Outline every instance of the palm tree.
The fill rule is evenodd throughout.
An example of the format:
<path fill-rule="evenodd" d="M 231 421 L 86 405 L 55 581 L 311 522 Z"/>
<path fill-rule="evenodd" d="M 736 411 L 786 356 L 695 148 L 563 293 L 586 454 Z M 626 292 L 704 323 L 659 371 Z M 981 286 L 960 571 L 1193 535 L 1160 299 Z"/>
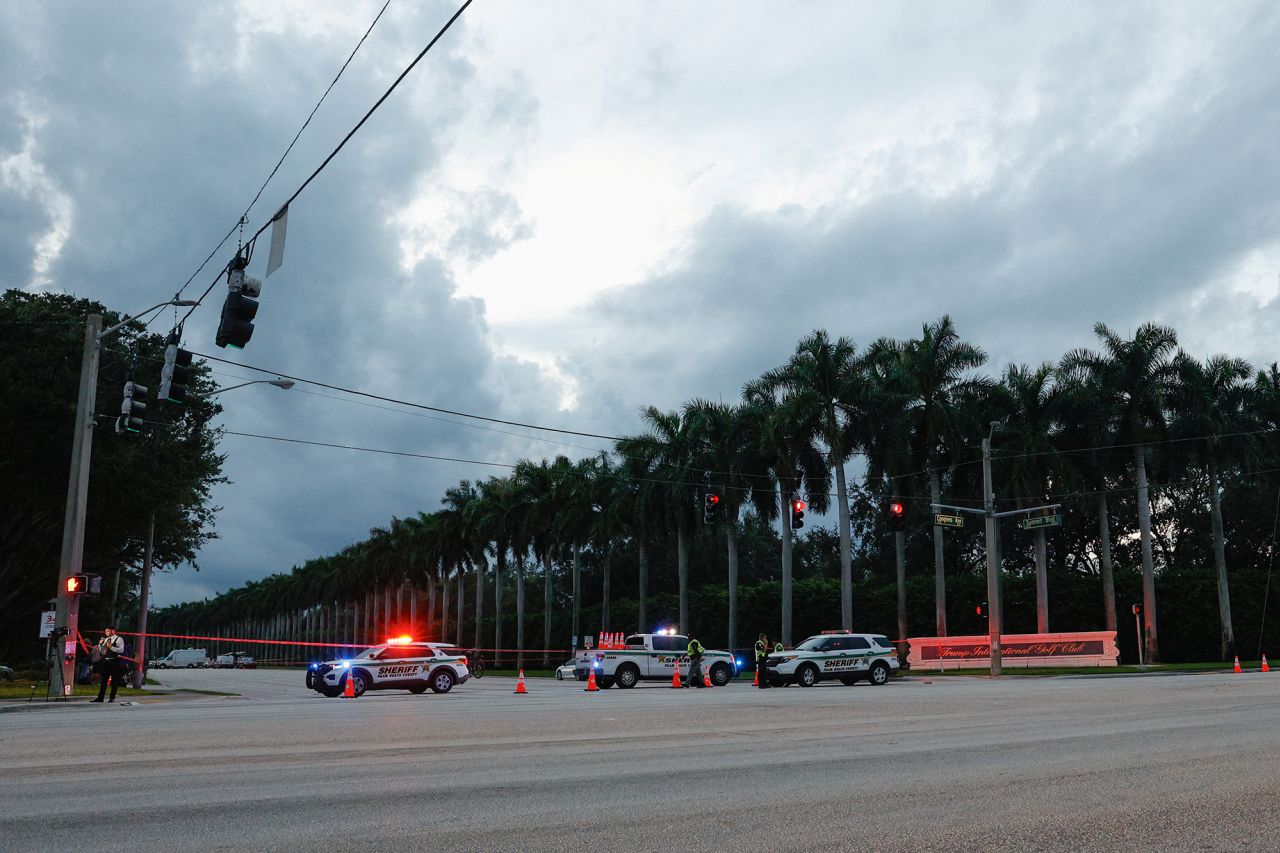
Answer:
<path fill-rule="evenodd" d="M 648 556 L 649 533 L 662 516 L 664 484 L 660 482 L 658 476 L 663 448 L 660 442 L 650 434 L 621 438 L 614 447 L 619 457 L 624 492 L 621 499 L 624 519 L 636 543 L 637 549 L 638 613 L 639 630 L 647 630 Z"/>
<path fill-rule="evenodd" d="M 901 363 L 900 383 L 908 395 L 907 415 L 912 425 L 912 441 L 917 458 L 927 466 L 932 504 L 941 503 L 941 455 L 945 445 L 953 445 L 965 431 L 967 411 L 964 404 L 990 385 L 990 379 L 970 375 L 971 371 L 983 365 L 988 357 L 983 350 L 960 340 L 950 316 L 944 315 L 940 320 L 923 326 L 921 337 L 897 345 Z M 946 588 L 942 529 L 935 526 L 933 530 L 935 569 L 935 617 L 937 636 L 946 636 Z M 882 348 L 892 347 L 893 343 L 881 344 Z"/>
<path fill-rule="evenodd" d="M 785 645 L 792 644 L 793 552 L 792 500 L 804 497 L 816 513 L 824 513 L 829 507 L 830 472 L 825 456 L 817 444 L 821 431 L 820 416 L 813 406 L 792 396 L 780 396 L 762 383 L 754 382 L 744 386 L 743 396 L 748 403 L 758 408 L 762 419 L 760 450 L 777 485 L 777 507 L 782 523 L 781 561 L 782 565 L 781 638 Z M 769 508 L 760 507 L 767 518 Z"/>
<path fill-rule="evenodd" d="M 508 555 L 517 534 L 515 527 L 517 503 L 515 490 L 509 478 L 491 477 L 478 486 L 479 497 L 469 505 L 472 520 L 483 541 L 490 543 L 495 557 L 494 574 L 494 648 L 495 664 L 501 661 L 503 616 L 503 581 Z"/>
<path fill-rule="evenodd" d="M 700 443 L 695 458 L 695 466 L 700 466 L 711 473 L 710 490 L 721 495 L 728 564 L 728 650 L 737 649 L 739 552 L 737 542 L 739 518 L 742 507 L 750 501 L 756 488 L 769 481 L 770 474 L 761 450 L 763 419 L 758 407 L 748 404 L 734 406 L 702 400 L 694 400 L 685 404 L 684 413 Z"/>
<path fill-rule="evenodd" d="M 1248 380 L 1253 372 L 1251 366 L 1243 360 L 1222 355 L 1212 357 L 1202 363 L 1180 352 L 1175 361 L 1180 374 L 1173 406 L 1176 418 L 1176 430 L 1182 438 L 1194 439 L 1208 473 L 1211 522 L 1221 628 L 1221 650 L 1224 661 L 1231 659 L 1235 652 L 1221 508 L 1221 467 L 1231 459 L 1230 447 L 1239 446 L 1240 437 L 1236 434 L 1249 431 L 1255 424 L 1250 417 Z"/>
<path fill-rule="evenodd" d="M 1047 482 L 1055 466 L 1058 449 L 1055 443 L 1060 395 L 1055 385 L 1054 365 L 1044 363 L 1034 370 L 1026 365 L 1011 365 L 1007 369 L 997 395 L 1003 417 L 999 432 L 1002 455 L 1009 457 L 1004 481 L 1023 502 L 1044 502 Z M 1037 528 L 1033 534 L 1036 576 L 1037 627 L 1038 633 L 1048 633 L 1047 545 L 1044 528 Z"/>
<path fill-rule="evenodd" d="M 447 489 L 442 500 L 446 512 L 453 514 L 459 544 L 466 550 L 475 575 L 475 607 L 474 646 L 478 649 L 482 646 L 481 637 L 484 598 L 485 548 L 487 541 L 476 525 L 475 519 L 478 512 L 480 498 L 477 488 L 469 481 L 463 480 L 457 486 Z"/>
<path fill-rule="evenodd" d="M 652 432 L 652 441 L 660 447 L 658 476 L 663 482 L 664 511 L 667 521 L 675 527 L 677 535 L 677 566 L 679 597 L 679 631 L 686 635 L 689 630 L 689 588 L 688 541 L 690 534 L 690 522 L 697 495 L 692 464 L 696 443 L 688 422 L 677 412 L 663 412 L 650 405 L 642 411 L 642 418 Z"/>
<path fill-rule="evenodd" d="M 571 615 L 571 631 L 577 642 L 581 643 L 581 614 L 582 594 L 580 549 L 590 541 L 594 516 L 594 459 L 590 458 L 576 462 L 566 470 L 561 495 L 557 502 L 559 507 L 556 536 L 559 542 L 569 544 L 571 560 L 572 610 Z"/>
<path fill-rule="evenodd" d="M 1173 357 L 1177 347 L 1176 332 L 1171 328 L 1152 323 L 1143 324 L 1127 342 L 1100 321 L 1093 328 L 1103 345 L 1102 353 L 1079 349 L 1068 352 L 1062 361 L 1069 370 L 1093 373 L 1106 399 L 1105 405 L 1115 406 L 1118 417 L 1118 439 L 1133 445 L 1143 577 L 1143 597 L 1144 637 L 1148 663 L 1159 662 L 1152 546 L 1151 514 L 1146 465 L 1146 444 L 1163 431 L 1166 422 L 1165 403 L 1176 382 L 1177 370 Z"/>
<path fill-rule="evenodd" d="M 552 464 L 543 459 L 536 463 L 526 459 L 519 460 L 512 474 L 517 484 L 535 558 L 542 564 L 544 582 L 543 667 L 550 666 L 551 620 L 553 599 L 552 568 L 558 545 L 557 519 L 561 512 L 566 483 L 572 464 L 565 456 L 558 456 Z"/>
<path fill-rule="evenodd" d="M 847 631 L 853 629 L 852 570 L 848 495 L 844 465 L 856 448 L 850 440 L 850 414 L 863 412 L 867 396 L 867 382 L 852 341 L 842 336 L 832 343 L 825 330 L 816 330 L 800 341 L 786 365 L 763 374 L 759 381 L 770 390 L 780 389 L 794 400 L 794 405 L 812 407 L 820 425 L 822 439 L 826 446 L 828 464 L 834 471 L 837 489 L 840 552 L 841 606 L 842 627 Z"/>

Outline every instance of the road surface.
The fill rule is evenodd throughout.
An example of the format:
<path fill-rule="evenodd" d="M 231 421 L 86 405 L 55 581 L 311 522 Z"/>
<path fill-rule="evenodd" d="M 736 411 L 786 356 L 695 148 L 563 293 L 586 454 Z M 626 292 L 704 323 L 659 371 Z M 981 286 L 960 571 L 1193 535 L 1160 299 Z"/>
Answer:
<path fill-rule="evenodd" d="M 1276 849 L 1279 837 L 1280 674 L 978 679 L 914 677 L 881 687 L 828 685 L 760 691 L 743 684 L 701 691 L 651 685 L 586 694 L 579 683 L 531 679 L 529 696 L 514 696 L 512 679 L 475 679 L 444 696 L 381 692 L 357 700 L 327 699 L 304 689 L 301 671 L 198 670 L 155 674 L 174 686 L 238 692 L 240 698 L 205 696 L 126 706 L 79 705 L 0 713 L 0 850 L 396 849 L 401 850 L 963 850 Z"/>

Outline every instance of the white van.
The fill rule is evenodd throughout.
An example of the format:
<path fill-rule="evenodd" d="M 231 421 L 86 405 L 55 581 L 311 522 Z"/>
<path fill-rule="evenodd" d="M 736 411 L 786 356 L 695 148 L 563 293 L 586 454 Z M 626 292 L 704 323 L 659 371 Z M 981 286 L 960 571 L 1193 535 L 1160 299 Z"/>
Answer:
<path fill-rule="evenodd" d="M 209 663 L 207 649 L 191 649 L 172 650 L 166 657 L 149 662 L 148 667 L 154 669 L 177 668 L 201 668 L 208 667 Z"/>

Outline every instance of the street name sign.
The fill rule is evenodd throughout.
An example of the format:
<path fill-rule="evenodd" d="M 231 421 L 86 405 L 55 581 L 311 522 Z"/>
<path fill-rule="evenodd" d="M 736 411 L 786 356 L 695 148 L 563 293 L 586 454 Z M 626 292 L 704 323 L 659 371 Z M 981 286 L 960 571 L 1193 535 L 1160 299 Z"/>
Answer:
<path fill-rule="evenodd" d="M 1056 526 L 1061 525 L 1062 517 L 1060 514 L 1045 516 L 1040 516 L 1025 518 L 1020 522 L 1022 529 L 1027 530 Z"/>
<path fill-rule="evenodd" d="M 964 516 L 941 513 L 934 513 L 934 522 L 935 526 L 958 528 L 964 528 Z"/>

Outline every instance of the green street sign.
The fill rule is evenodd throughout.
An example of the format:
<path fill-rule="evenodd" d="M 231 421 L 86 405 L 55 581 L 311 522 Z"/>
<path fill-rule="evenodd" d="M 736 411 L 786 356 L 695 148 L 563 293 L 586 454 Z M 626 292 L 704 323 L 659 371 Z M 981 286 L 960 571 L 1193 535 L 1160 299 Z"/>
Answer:
<path fill-rule="evenodd" d="M 964 524 L 963 516 L 938 513 L 934 513 L 934 522 L 935 526 L 958 528 L 963 528 Z"/>
<path fill-rule="evenodd" d="M 1056 526 L 1061 525 L 1062 517 L 1059 513 L 1054 515 L 1031 517 L 1022 519 L 1020 523 L 1022 529 L 1027 530 Z"/>

